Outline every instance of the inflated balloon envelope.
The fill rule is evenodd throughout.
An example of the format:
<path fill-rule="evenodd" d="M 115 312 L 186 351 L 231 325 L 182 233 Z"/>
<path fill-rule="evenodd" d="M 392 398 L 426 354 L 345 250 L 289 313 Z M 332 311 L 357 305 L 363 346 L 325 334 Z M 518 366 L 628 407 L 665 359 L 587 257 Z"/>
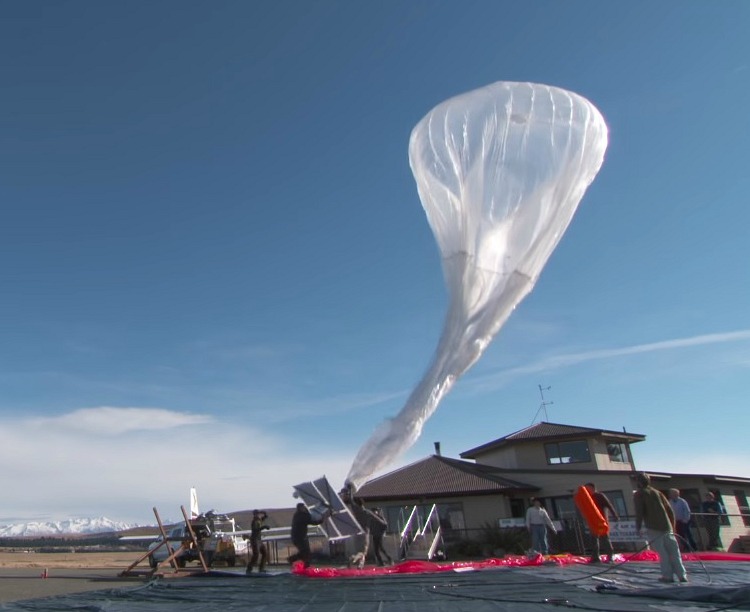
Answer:
<path fill-rule="evenodd" d="M 454 382 L 477 361 L 518 303 L 530 292 L 545 264 L 569 224 L 584 193 L 602 165 L 608 139 L 606 123 L 600 113 L 587 99 L 563 89 L 534 83 L 499 82 L 442 102 L 425 116 L 412 131 L 408 154 L 422 204 L 438 245 L 450 301 L 444 329 L 430 367 L 397 416 L 384 422 L 361 448 L 347 478 L 355 487 L 415 443 L 425 423 Z"/>

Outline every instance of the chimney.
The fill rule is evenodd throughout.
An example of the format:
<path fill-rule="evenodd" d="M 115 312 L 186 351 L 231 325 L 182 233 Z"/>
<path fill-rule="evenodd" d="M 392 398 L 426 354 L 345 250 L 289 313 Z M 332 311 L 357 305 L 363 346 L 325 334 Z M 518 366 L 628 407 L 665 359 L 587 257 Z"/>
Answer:
<path fill-rule="evenodd" d="M 437 456 L 441 456 L 441 446 L 439 440 L 438 442 L 434 442 L 434 445 L 435 453 Z"/>

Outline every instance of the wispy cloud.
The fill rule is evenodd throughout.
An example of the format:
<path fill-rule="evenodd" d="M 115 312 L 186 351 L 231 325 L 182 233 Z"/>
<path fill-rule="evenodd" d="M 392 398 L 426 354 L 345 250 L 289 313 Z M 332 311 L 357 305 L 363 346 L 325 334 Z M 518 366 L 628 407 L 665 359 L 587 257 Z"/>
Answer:
<path fill-rule="evenodd" d="M 324 415 L 328 416 L 339 415 L 366 410 L 396 400 L 402 400 L 406 398 L 409 390 L 401 390 L 392 392 L 361 394 L 346 394 L 307 401 L 284 401 L 282 405 L 268 415 L 269 422 L 283 422 L 313 415 L 319 416 Z M 279 399 L 274 401 L 279 404 Z"/>
<path fill-rule="evenodd" d="M 541 372 L 547 372 L 580 364 L 585 362 L 600 361 L 641 354 L 728 343 L 750 340 L 750 330 L 739 330 L 731 332 L 699 335 L 685 338 L 674 339 L 625 347 L 602 349 L 553 356 L 522 366 L 507 369 L 475 377 L 465 386 L 484 391 L 495 389 L 504 385 L 519 377 Z"/>
<path fill-rule="evenodd" d="M 0 490 L 14 491 L 3 506 L 6 516 L 59 518 L 105 515 L 113 519 L 152 522 L 151 508 L 158 507 L 164 518 L 179 518 L 179 506 L 187 502 L 188 489 L 195 485 L 206 508 L 231 511 L 256 507 L 288 507 L 294 504 L 292 485 L 326 474 L 332 482 L 343 482 L 354 450 L 342 443 L 333 448 L 317 449 L 312 439 L 302 453 L 294 442 L 260 429 L 187 413 L 162 409 L 102 407 L 77 410 L 52 418 L 22 418 L 0 420 Z"/>
<path fill-rule="evenodd" d="M 199 425 L 212 422 L 213 418 L 208 415 L 193 414 L 155 408 L 109 407 L 79 409 L 59 416 L 49 417 L 38 417 L 29 420 L 29 425 L 38 430 L 52 428 L 86 432 L 99 435 L 112 436 L 120 435 L 128 432 L 162 430 L 193 425 Z"/>
<path fill-rule="evenodd" d="M 541 372 L 548 372 L 588 362 L 601 361 L 636 355 L 750 340 L 750 329 L 723 333 L 707 334 L 624 347 L 602 349 L 551 356 L 525 365 L 472 377 L 462 383 L 462 391 L 486 392 L 495 390 L 521 377 Z M 285 401 L 280 406 L 278 397 L 272 400 L 277 407 L 267 415 L 270 421 L 278 422 L 311 415 L 332 415 L 354 412 L 399 400 L 404 401 L 408 396 L 410 389 L 404 389 L 389 392 L 366 394 L 348 394 L 302 402 L 292 401 Z M 744 365 L 750 362 L 739 360 L 738 364 Z"/>

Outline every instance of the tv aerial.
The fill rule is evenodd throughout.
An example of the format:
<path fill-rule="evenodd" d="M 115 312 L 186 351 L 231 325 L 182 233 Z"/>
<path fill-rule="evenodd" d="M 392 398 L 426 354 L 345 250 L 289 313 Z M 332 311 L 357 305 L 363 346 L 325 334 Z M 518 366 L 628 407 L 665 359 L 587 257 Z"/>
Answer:
<path fill-rule="evenodd" d="M 547 407 L 548 405 L 552 405 L 555 403 L 552 401 L 546 401 L 544 395 L 544 391 L 548 391 L 551 390 L 551 386 L 543 387 L 539 384 L 538 387 L 541 399 L 541 402 L 532 420 L 531 425 L 533 425 L 539 415 L 540 411 L 544 413 L 544 420 L 548 422 L 548 418 Z"/>

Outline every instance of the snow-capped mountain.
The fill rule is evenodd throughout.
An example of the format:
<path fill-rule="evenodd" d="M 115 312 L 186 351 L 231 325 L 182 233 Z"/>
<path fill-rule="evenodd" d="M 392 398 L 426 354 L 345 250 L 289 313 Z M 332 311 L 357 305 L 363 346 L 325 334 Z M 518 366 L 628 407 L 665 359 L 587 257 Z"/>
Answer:
<path fill-rule="evenodd" d="M 36 521 L 6 525 L 0 525 L 0 537 L 30 537 L 73 534 L 74 535 L 89 534 L 120 531 L 138 526 L 137 525 L 114 521 L 104 517 L 97 518 L 73 518 L 60 521 L 42 522 Z"/>

